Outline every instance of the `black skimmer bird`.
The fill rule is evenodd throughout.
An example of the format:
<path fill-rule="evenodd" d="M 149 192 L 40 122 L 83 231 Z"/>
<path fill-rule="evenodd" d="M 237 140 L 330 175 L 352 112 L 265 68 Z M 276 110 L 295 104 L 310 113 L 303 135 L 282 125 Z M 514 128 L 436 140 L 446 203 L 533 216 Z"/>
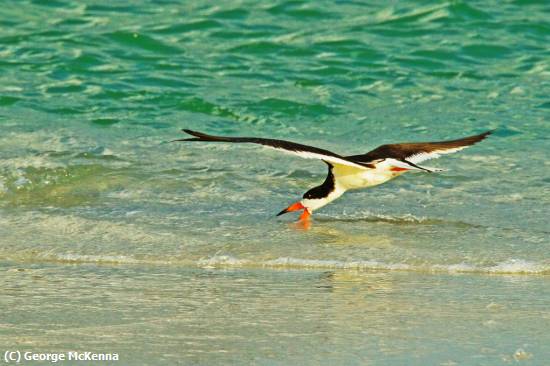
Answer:
<path fill-rule="evenodd" d="M 488 131 L 481 134 L 454 140 L 435 142 L 421 142 L 390 144 L 383 145 L 365 154 L 348 156 L 341 155 L 319 148 L 283 140 L 249 137 L 238 137 L 216 136 L 185 129 L 182 131 L 194 137 L 174 140 L 175 141 L 192 141 L 260 144 L 274 149 L 309 159 L 320 159 L 328 165 L 328 176 L 322 184 L 307 191 L 301 200 L 281 211 L 277 216 L 290 212 L 303 210 L 299 221 L 307 221 L 313 211 L 318 209 L 338 198 L 348 190 L 375 186 L 386 182 L 409 171 L 434 172 L 442 170 L 418 165 L 424 161 L 459 151 L 486 138 L 493 131 Z"/>

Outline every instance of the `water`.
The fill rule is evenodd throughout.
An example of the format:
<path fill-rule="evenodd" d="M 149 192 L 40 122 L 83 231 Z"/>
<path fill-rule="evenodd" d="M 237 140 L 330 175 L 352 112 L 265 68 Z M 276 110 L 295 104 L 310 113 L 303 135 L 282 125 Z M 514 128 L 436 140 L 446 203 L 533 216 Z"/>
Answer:
<path fill-rule="evenodd" d="M 87 350 L 121 352 L 121 363 L 258 364 L 514 364 L 545 365 L 550 358 L 550 263 L 548 125 L 550 85 L 550 8 L 546 2 L 316 2 L 284 1 L 270 4 L 241 1 L 181 3 L 176 1 L 82 2 L 59 1 L 7 1 L 0 12 L 0 246 L 1 292 L 0 347 L 37 351 Z M 181 127 L 221 134 L 275 137 L 318 146 L 343 154 L 361 154 L 383 143 L 456 138 L 496 128 L 493 137 L 460 153 L 429 163 L 448 171 L 436 174 L 407 174 L 379 187 L 349 193 L 316 213 L 310 230 L 300 230 L 290 214 L 276 219 L 274 215 L 324 179 L 325 165 L 252 146 L 168 143 L 181 136 Z"/>

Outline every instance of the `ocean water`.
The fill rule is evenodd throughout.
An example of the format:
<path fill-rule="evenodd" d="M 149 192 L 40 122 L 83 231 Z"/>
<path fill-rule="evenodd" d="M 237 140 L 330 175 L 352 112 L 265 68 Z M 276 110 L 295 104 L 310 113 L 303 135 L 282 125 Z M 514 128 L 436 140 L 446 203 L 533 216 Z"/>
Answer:
<path fill-rule="evenodd" d="M 392 1 L 388 2 L 330 1 L 93 1 L 34 1 L 2 2 L 0 22 L 0 349 L 40 352 L 88 351 L 121 353 L 119 364 L 260 364 L 457 365 L 550 365 L 550 164 L 548 160 L 550 128 L 550 7 L 547 1 Z M 173 143 L 183 127 L 211 133 L 287 139 L 350 155 L 364 153 L 383 143 L 453 139 L 495 128 L 495 134 L 478 145 L 427 164 L 447 170 L 437 174 L 408 173 L 379 187 L 351 192 L 316 213 L 309 231 L 295 225 L 296 215 L 274 216 L 326 177 L 326 165 L 247 145 Z"/>

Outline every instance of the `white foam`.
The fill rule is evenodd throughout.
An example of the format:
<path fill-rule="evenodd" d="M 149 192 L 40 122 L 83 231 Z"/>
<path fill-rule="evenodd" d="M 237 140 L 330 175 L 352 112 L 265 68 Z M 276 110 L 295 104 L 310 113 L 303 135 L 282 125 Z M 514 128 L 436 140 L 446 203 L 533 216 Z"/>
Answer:
<path fill-rule="evenodd" d="M 260 264 L 264 267 L 272 267 L 315 268 L 347 269 L 377 269 L 400 270 L 410 270 L 411 268 L 409 265 L 401 263 L 395 264 L 388 264 L 376 261 L 351 261 L 323 260 L 301 259 L 288 257 L 281 257 L 276 259 L 265 261 Z"/>
<path fill-rule="evenodd" d="M 201 259 L 197 262 L 198 266 L 206 268 L 212 268 L 220 266 L 234 266 L 238 267 L 243 266 L 250 264 L 249 260 L 244 260 L 236 258 L 231 256 L 225 255 L 217 255 L 219 256 L 214 256 L 210 258 Z"/>
<path fill-rule="evenodd" d="M 251 266 L 255 267 L 278 268 L 331 269 L 378 270 L 389 271 L 403 271 L 441 273 L 475 273 L 498 274 L 550 274 L 550 266 L 517 259 L 508 260 L 492 266 L 478 266 L 466 263 L 446 264 L 436 264 L 416 265 L 405 263 L 390 263 L 373 260 L 344 261 L 334 260 L 304 259 L 288 257 L 281 257 L 265 261 L 256 262 L 249 260 L 244 260 L 229 256 L 215 256 L 207 259 L 201 259 L 198 263 L 199 266 L 218 267 L 228 266 L 235 267 L 247 267 Z"/>
<path fill-rule="evenodd" d="M 189 260 L 177 260 L 165 258 L 136 258 L 132 256 L 120 255 L 87 255 L 70 253 L 62 254 L 48 253 L 36 256 L 39 260 L 78 263 L 134 264 L 150 264 L 164 266 L 170 265 L 183 266 L 195 266 L 203 268 L 221 268 L 225 267 L 244 268 L 268 268 L 279 269 L 283 268 L 300 269 L 330 269 L 376 271 L 400 271 L 457 274 L 462 273 L 503 274 L 539 274 L 546 275 L 550 274 L 550 265 L 518 259 L 511 259 L 489 266 L 482 266 L 466 263 L 444 264 L 424 264 L 420 265 L 405 263 L 391 263 L 374 260 L 354 260 L 348 261 L 283 257 L 262 261 L 238 258 L 230 255 L 218 255 L 193 261 Z"/>
<path fill-rule="evenodd" d="M 550 268 L 541 264 L 536 263 L 523 260 L 519 259 L 511 259 L 504 262 L 498 264 L 487 269 L 488 273 L 527 273 L 531 274 L 544 273 L 550 273 Z"/>
<path fill-rule="evenodd" d="M 117 255 L 90 255 L 68 254 L 55 255 L 54 259 L 61 261 L 72 262 L 106 263 L 132 264 L 136 264 L 141 262 L 141 261 L 129 256 Z"/>

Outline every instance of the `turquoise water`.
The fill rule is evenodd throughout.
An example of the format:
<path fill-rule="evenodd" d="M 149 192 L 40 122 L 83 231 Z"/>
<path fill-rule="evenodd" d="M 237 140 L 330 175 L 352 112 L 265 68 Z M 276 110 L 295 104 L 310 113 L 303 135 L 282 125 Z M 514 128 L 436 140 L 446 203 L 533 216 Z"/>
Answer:
<path fill-rule="evenodd" d="M 515 364 L 545 365 L 550 356 L 550 228 L 550 203 L 548 150 L 550 94 L 550 6 L 545 1 L 474 2 L 282 2 L 76 1 L 3 2 L 0 20 L 0 265 L 3 272 L 0 305 L 0 347 L 38 351 L 79 350 L 121 352 L 121 363 L 248 364 Z M 351 155 L 363 153 L 383 143 L 456 138 L 496 128 L 494 136 L 465 151 L 429 163 L 448 170 L 437 174 L 408 174 L 373 189 L 351 192 L 316 213 L 310 230 L 300 230 L 291 214 L 276 218 L 275 214 L 325 178 L 325 165 L 252 146 L 170 143 L 184 127 L 217 134 L 244 135 L 288 139 Z"/>

